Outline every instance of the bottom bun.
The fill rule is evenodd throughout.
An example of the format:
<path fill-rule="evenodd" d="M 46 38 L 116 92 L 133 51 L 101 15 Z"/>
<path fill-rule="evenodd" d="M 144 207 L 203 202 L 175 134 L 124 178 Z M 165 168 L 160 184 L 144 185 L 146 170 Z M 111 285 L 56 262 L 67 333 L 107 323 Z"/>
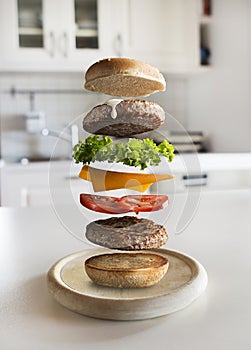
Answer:
<path fill-rule="evenodd" d="M 110 254 L 104 254 L 90 257 L 85 262 L 85 270 L 90 279 L 95 283 L 99 285 L 117 288 L 140 288 L 152 286 L 159 282 L 167 272 L 169 264 L 168 260 L 164 257 L 160 255 L 152 253 L 114 253 Z"/>

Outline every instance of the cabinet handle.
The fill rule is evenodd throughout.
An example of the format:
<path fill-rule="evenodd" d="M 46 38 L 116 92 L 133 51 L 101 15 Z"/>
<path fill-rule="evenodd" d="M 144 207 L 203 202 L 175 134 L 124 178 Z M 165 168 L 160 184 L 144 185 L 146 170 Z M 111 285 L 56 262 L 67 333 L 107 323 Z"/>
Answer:
<path fill-rule="evenodd" d="M 68 55 L 68 45 L 69 43 L 68 36 L 67 32 L 64 32 L 62 35 L 62 53 L 64 57 L 67 57 Z"/>
<path fill-rule="evenodd" d="M 21 191 L 21 202 L 20 200 L 21 207 L 28 207 L 29 203 L 29 197 L 27 188 L 22 188 Z"/>
<path fill-rule="evenodd" d="M 118 34 L 115 41 L 115 50 L 116 52 L 118 57 L 122 57 L 123 55 L 123 39 L 121 34 Z"/>
<path fill-rule="evenodd" d="M 79 181 L 80 180 L 79 176 L 75 175 L 71 175 L 69 176 L 65 176 L 64 179 L 67 180 L 75 180 Z"/>
<path fill-rule="evenodd" d="M 206 174 L 196 174 L 194 175 L 184 175 L 182 179 L 183 180 L 183 184 L 185 187 L 198 186 L 205 186 L 207 185 L 208 175 Z"/>
<path fill-rule="evenodd" d="M 51 31 L 49 34 L 49 55 L 52 57 L 54 57 L 55 49 L 55 36 L 53 32 Z"/>

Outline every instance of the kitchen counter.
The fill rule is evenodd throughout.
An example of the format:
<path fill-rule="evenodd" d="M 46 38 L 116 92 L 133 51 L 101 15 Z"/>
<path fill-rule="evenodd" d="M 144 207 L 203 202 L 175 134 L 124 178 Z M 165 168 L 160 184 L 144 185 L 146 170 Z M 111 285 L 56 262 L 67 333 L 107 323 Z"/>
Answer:
<path fill-rule="evenodd" d="M 89 245 L 70 234 L 63 226 L 51 208 L 0 208 L 0 262 L 1 278 L 0 301 L 0 337 L 2 350 L 14 349 L 74 349 L 97 350 L 138 349 L 151 350 L 158 346 L 158 350 L 201 349 L 207 350 L 217 349 L 226 350 L 251 349 L 250 326 L 251 315 L 250 308 L 251 282 L 250 277 L 251 256 L 250 252 L 251 234 L 251 190 L 240 191 L 219 191 L 202 193 L 197 211 L 194 218 L 190 217 L 189 224 L 180 234 L 174 234 L 179 214 L 178 206 L 182 206 L 183 196 L 178 194 L 166 225 L 169 233 L 168 248 L 178 250 L 188 254 L 200 261 L 207 270 L 209 281 L 205 292 L 187 308 L 167 316 L 141 321 L 107 321 L 85 317 L 69 311 L 58 304 L 48 295 L 45 280 L 46 273 L 52 264 L 63 256 L 84 249 L 90 249 Z M 81 223 L 76 215 L 76 229 L 82 232 L 87 221 L 83 215 Z M 66 207 L 65 214 L 75 221 L 75 211 Z M 165 216 L 159 212 L 159 219 Z"/>

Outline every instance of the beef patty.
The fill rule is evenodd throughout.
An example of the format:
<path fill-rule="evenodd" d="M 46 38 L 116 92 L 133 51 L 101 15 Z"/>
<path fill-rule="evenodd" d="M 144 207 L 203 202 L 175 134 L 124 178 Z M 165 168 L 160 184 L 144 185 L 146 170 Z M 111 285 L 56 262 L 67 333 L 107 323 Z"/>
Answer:
<path fill-rule="evenodd" d="M 113 217 L 106 219 L 97 220 L 87 225 L 86 230 L 86 238 L 91 242 L 111 249 L 126 250 L 130 250 L 153 249 L 158 248 L 165 244 L 167 241 L 168 236 L 164 227 L 155 223 L 151 220 L 143 218 L 139 218 L 132 216 L 125 216 L 121 217 Z"/>
<path fill-rule="evenodd" d="M 165 111 L 157 103 L 140 100 L 123 100 L 115 106 L 108 103 L 102 104 L 95 107 L 86 115 L 83 121 L 83 128 L 88 132 L 94 134 L 105 135 L 119 137 L 129 137 L 129 136 L 151 131 L 157 129 L 164 123 L 165 117 Z"/>

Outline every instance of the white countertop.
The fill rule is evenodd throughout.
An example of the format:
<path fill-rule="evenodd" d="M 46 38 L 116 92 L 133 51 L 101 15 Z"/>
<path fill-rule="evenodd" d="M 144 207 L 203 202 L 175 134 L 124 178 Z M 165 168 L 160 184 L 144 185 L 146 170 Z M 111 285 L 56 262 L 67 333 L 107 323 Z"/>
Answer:
<path fill-rule="evenodd" d="M 50 208 L 16 209 L 0 208 L 0 263 L 1 277 L 0 300 L 0 336 L 1 350 L 14 349 L 79 349 L 91 350 L 136 349 L 153 350 L 156 346 L 160 350 L 199 349 L 208 350 L 217 349 L 226 350 L 251 349 L 250 325 L 251 316 L 250 307 L 251 283 L 250 276 L 251 256 L 250 252 L 251 232 L 251 190 L 237 191 L 208 192 L 203 194 L 195 217 L 181 234 L 173 234 L 177 219 L 178 207 L 183 200 L 182 195 L 177 195 L 176 204 L 166 224 L 170 236 L 167 247 L 187 253 L 201 262 L 208 272 L 209 281 L 206 291 L 189 307 L 171 315 L 142 321 L 107 321 L 90 318 L 73 313 L 60 306 L 48 295 L 45 280 L 46 273 L 52 264 L 65 255 L 87 248 L 84 243 L 75 238 L 66 231 Z M 78 223 L 80 232 L 84 229 L 84 218 L 82 223 Z M 69 214 L 69 209 L 65 211 L 74 218 L 74 213 Z"/>

